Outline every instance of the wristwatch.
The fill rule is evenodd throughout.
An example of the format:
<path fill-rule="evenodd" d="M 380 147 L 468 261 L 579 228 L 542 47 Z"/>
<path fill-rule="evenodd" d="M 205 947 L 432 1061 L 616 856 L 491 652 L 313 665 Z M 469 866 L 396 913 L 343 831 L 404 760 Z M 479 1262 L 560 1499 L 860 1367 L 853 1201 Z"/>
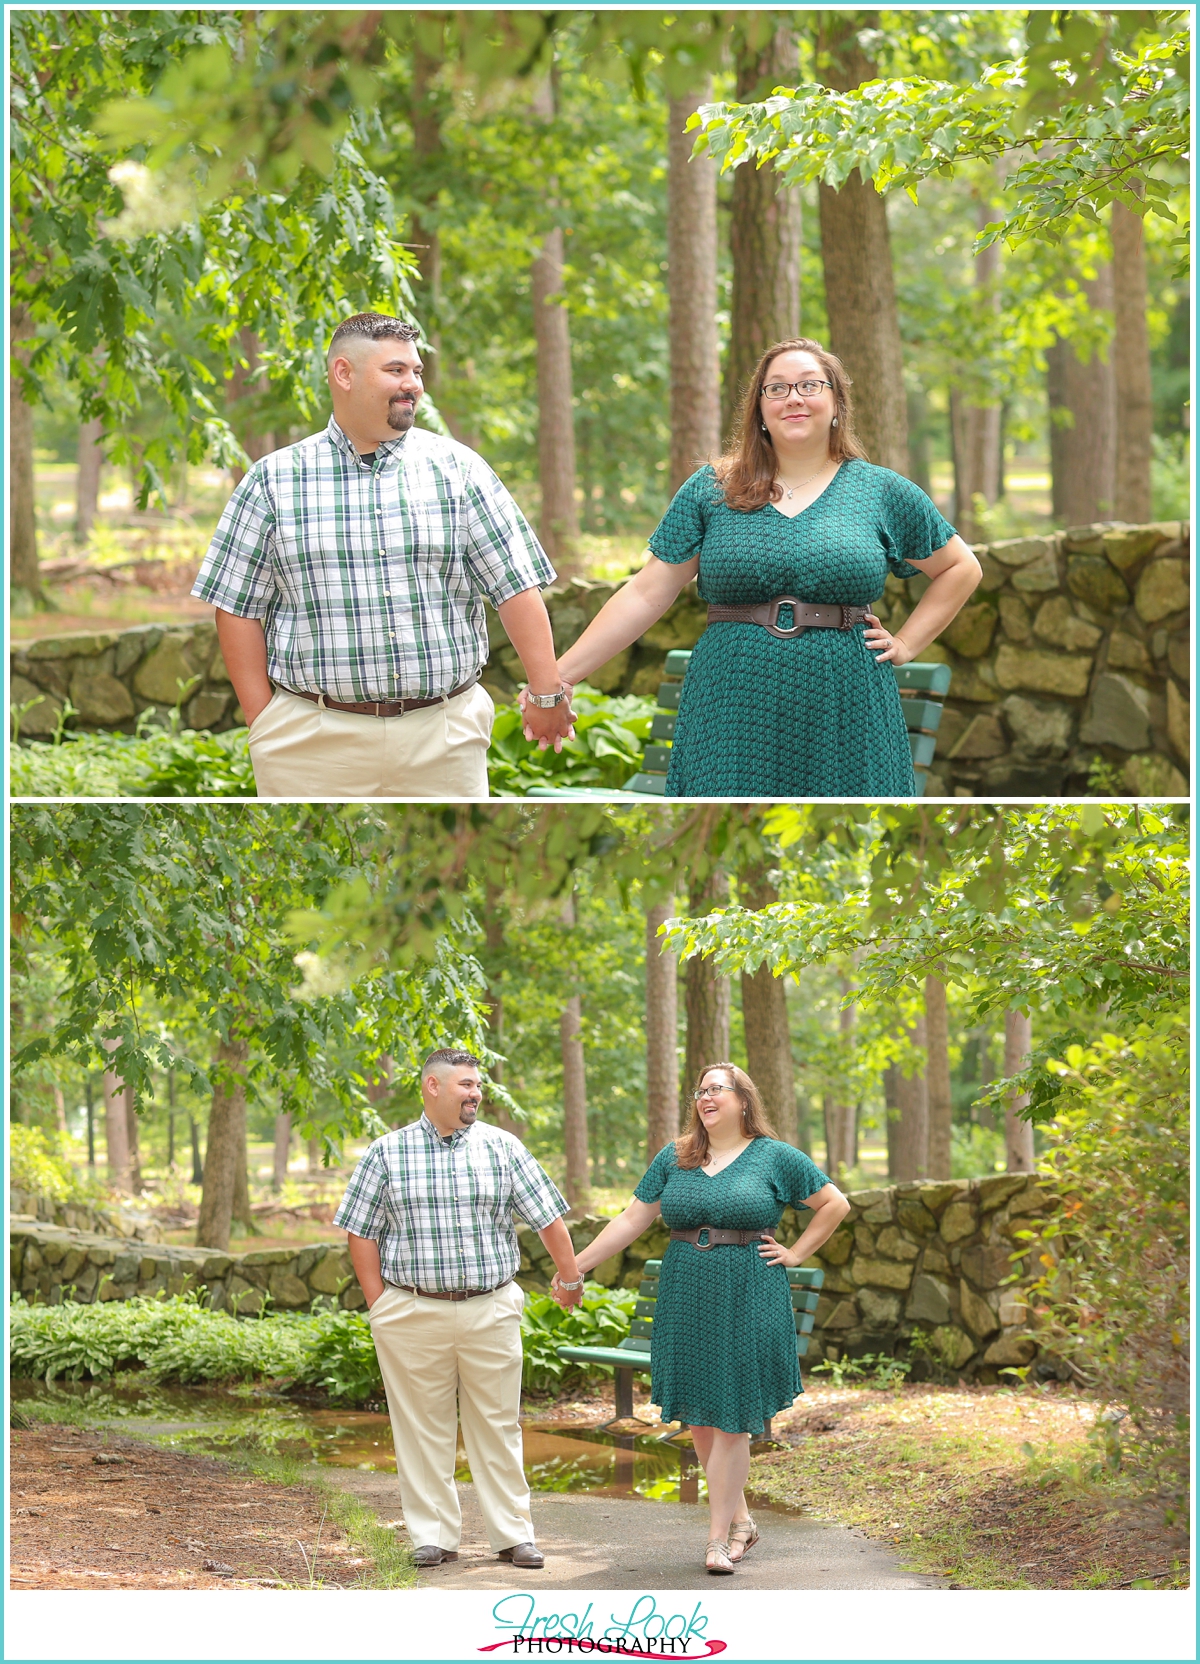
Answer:
<path fill-rule="evenodd" d="M 527 703 L 542 709 L 552 709 L 568 699 L 569 695 L 566 688 L 562 687 L 559 691 L 553 694 L 536 694 L 527 691 L 526 698 Z"/>

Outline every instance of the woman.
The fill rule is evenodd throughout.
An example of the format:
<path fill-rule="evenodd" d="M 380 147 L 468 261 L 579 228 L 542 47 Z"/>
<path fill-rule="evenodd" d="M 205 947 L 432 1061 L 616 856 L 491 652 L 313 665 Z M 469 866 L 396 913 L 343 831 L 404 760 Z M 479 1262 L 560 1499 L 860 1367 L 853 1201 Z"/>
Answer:
<path fill-rule="evenodd" d="M 955 617 L 981 578 L 979 563 L 923 491 L 897 473 L 870 464 L 854 434 L 848 379 L 838 359 L 809 339 L 777 343 L 760 360 L 742 410 L 740 440 L 717 464 L 701 468 L 682 485 L 649 542 L 652 554 L 640 572 L 615 594 L 558 664 L 569 688 L 649 630 L 693 577 L 710 608 L 708 627 L 694 649 L 681 697 L 665 794 L 725 797 L 911 796 L 916 791 L 910 749 L 893 668 L 916 658 Z M 932 582 L 900 630 L 893 634 L 869 610 L 891 572 L 902 579 L 925 574 Z M 811 604 L 798 613 L 780 598 Z"/>
<path fill-rule="evenodd" d="M 850 1208 L 847 1200 L 807 1156 L 776 1138 L 752 1080 L 737 1066 L 719 1062 L 701 1072 L 688 1133 L 661 1149 L 634 1192 L 635 1199 L 576 1257 L 581 1277 L 637 1239 L 660 1214 L 673 1235 L 663 1260 L 653 1326 L 652 1395 L 665 1420 L 687 1422 L 707 1480 L 710 1514 L 706 1567 L 711 1574 L 727 1575 L 759 1538 L 744 1497 L 752 1435 L 801 1392 L 791 1294 L 784 1267 L 800 1265 L 828 1240 Z M 815 1214 L 793 1249 L 786 1248 L 772 1236 L 786 1206 L 804 1204 Z"/>

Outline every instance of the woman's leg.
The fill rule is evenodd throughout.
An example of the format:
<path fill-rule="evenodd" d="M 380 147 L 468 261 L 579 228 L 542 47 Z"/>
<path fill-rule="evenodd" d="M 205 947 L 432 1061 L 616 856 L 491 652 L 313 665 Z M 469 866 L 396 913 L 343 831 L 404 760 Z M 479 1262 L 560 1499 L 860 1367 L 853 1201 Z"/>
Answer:
<path fill-rule="evenodd" d="M 751 1461 L 748 1434 L 731 1434 L 715 1428 L 693 1426 L 691 1430 L 695 1449 L 705 1470 L 710 1508 L 710 1539 L 726 1539 L 731 1524 L 750 1517 L 743 1491 Z"/>

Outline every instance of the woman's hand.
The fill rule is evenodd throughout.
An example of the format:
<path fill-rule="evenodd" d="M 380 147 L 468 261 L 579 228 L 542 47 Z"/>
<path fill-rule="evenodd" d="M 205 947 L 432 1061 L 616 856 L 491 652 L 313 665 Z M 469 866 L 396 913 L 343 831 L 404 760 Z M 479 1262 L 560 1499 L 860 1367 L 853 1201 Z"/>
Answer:
<path fill-rule="evenodd" d="M 573 686 L 563 682 L 567 698 L 549 712 L 539 707 L 530 707 L 531 711 L 538 713 L 537 720 L 541 721 L 550 716 L 558 716 L 565 703 L 569 725 L 564 733 L 557 734 L 553 739 L 555 753 L 561 753 L 563 741 L 575 738 L 574 721 L 575 713 L 571 705 Z M 551 742 L 548 737 L 535 734 L 527 710 L 529 692 L 527 684 L 523 684 L 516 698 L 521 713 L 524 737 L 531 742 L 537 739 L 540 750 L 546 750 Z"/>
<path fill-rule="evenodd" d="M 566 1289 L 561 1286 L 560 1274 L 556 1271 L 551 1279 L 550 1290 L 551 1296 L 562 1309 L 568 1310 L 582 1303 L 582 1287 L 574 1289 Z"/>
<path fill-rule="evenodd" d="M 876 615 L 868 613 L 865 620 L 868 627 L 864 633 L 864 639 L 869 649 L 874 652 L 877 662 L 890 662 L 899 666 L 909 662 L 916 656 L 900 636 L 893 636 L 882 624 Z"/>
<path fill-rule="evenodd" d="M 768 1238 L 760 1243 L 759 1250 L 760 1256 L 770 1264 L 791 1267 L 799 1266 L 802 1262 L 793 1249 L 789 1249 L 773 1238 Z"/>

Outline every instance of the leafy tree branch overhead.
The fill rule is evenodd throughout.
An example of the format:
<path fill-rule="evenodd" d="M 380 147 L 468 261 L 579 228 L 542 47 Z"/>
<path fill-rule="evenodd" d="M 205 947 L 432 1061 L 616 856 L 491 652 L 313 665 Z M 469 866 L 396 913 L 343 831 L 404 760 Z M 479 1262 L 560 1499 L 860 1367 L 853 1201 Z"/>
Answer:
<path fill-rule="evenodd" d="M 1053 242 L 1063 237 L 1076 215 L 1095 222 L 1104 206 L 1116 201 L 1139 215 L 1152 211 L 1174 222 L 1171 189 L 1185 175 L 1190 133 L 1190 33 L 1183 13 L 1031 13 L 1024 56 L 989 66 L 968 86 L 917 75 L 868 80 L 846 92 L 812 82 L 751 104 L 711 103 L 692 118 L 698 144 L 728 169 L 749 164 L 775 167 L 790 185 L 820 182 L 840 188 L 856 169 L 882 193 L 903 188 L 915 203 L 921 183 L 972 162 L 1015 162 L 1004 186 L 1013 198 L 1003 217 L 980 230 L 980 249 L 1001 238 L 1014 247 L 1035 237 Z M 1176 243 L 1186 257 L 1185 230 Z"/>

